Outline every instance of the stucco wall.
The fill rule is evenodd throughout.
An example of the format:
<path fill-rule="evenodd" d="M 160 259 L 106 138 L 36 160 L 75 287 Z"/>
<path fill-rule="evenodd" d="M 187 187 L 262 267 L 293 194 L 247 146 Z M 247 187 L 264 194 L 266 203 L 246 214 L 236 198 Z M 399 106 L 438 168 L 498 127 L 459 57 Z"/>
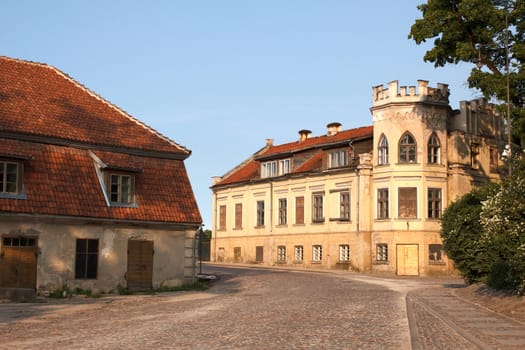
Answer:
<path fill-rule="evenodd" d="M 192 262 L 192 240 L 195 232 L 191 230 L 184 230 L 175 231 L 166 229 L 137 227 L 126 227 L 114 224 L 99 225 L 92 224 L 26 222 L 3 220 L 0 224 L 0 235 L 22 235 L 37 238 L 38 246 L 37 271 L 37 289 L 51 291 L 59 290 L 66 287 L 72 289 L 79 288 L 96 292 L 105 292 L 116 291 L 118 286 L 126 286 L 127 257 L 128 241 L 132 239 L 153 241 L 154 250 L 152 284 L 154 288 L 179 285 L 184 283 L 191 282 L 193 269 Z M 75 259 L 76 239 L 99 239 L 99 245 L 97 279 L 75 279 Z"/>

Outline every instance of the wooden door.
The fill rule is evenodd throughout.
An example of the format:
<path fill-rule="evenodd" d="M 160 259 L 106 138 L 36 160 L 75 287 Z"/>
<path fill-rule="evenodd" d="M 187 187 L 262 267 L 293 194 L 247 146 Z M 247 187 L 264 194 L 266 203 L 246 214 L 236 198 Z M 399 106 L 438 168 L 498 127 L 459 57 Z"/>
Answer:
<path fill-rule="evenodd" d="M 23 237 L 2 237 L 2 248 L 0 254 L 0 287 L 11 288 L 27 288 L 36 289 L 37 259 L 37 242 L 35 238 Z"/>
<path fill-rule="evenodd" d="M 418 244 L 397 244 L 397 275 L 411 275 L 415 276 L 419 275 L 419 268 L 418 259 L 419 261 Z"/>
<path fill-rule="evenodd" d="M 153 258 L 154 251 L 153 246 L 153 241 L 139 240 L 128 240 L 128 253 L 127 276 L 127 286 L 129 291 L 145 291 L 153 289 L 152 288 Z"/>

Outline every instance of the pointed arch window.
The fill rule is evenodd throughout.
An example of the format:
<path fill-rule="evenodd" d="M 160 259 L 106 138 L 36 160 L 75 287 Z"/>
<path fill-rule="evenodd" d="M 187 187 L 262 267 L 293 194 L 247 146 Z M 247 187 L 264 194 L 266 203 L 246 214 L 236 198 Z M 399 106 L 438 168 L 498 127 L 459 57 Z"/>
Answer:
<path fill-rule="evenodd" d="M 411 134 L 407 132 L 401 137 L 399 145 L 399 163 L 416 163 L 416 143 L 414 138 Z"/>
<path fill-rule="evenodd" d="M 428 163 L 433 164 L 440 164 L 440 143 L 438 138 L 436 134 L 432 134 L 429 139 L 428 146 Z"/>
<path fill-rule="evenodd" d="M 378 163 L 379 165 L 383 165 L 388 164 L 389 160 L 388 159 L 388 141 L 384 134 L 382 135 L 379 142 L 378 153 Z"/>

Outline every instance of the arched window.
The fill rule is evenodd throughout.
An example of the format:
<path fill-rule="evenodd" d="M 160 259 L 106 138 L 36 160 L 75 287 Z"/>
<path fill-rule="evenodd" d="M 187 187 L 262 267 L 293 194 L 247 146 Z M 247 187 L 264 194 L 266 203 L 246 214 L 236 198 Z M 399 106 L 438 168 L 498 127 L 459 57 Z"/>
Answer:
<path fill-rule="evenodd" d="M 440 164 L 440 145 L 439 140 L 436 134 L 432 134 L 430 137 L 428 144 L 428 163 L 433 164 Z"/>
<path fill-rule="evenodd" d="M 399 163 L 416 163 L 416 142 L 411 134 L 407 132 L 401 137 L 399 145 Z"/>
<path fill-rule="evenodd" d="M 388 142 L 385 136 L 383 135 L 382 135 L 379 142 L 378 153 L 378 164 L 381 165 L 388 164 Z"/>

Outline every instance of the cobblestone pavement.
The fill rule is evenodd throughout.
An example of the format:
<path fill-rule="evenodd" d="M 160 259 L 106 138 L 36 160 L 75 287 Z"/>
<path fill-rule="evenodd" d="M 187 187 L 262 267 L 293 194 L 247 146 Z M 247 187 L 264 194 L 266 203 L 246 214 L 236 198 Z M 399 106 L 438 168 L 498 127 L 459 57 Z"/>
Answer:
<path fill-rule="evenodd" d="M 263 269 L 234 269 L 211 266 L 222 278 L 206 292 L 182 292 L 151 295 L 115 296 L 96 299 L 75 297 L 69 300 L 54 300 L 39 304 L 0 304 L 0 349 L 272 349 L 276 348 L 293 349 L 319 348 L 324 349 L 434 349 L 519 348 L 525 328 L 484 309 L 479 310 L 455 297 L 442 281 L 432 281 L 421 279 L 388 279 L 343 272 L 304 272 Z M 502 322 L 478 336 L 475 330 L 496 322 Z M 476 321 L 467 327 L 465 323 L 472 319 Z"/>

